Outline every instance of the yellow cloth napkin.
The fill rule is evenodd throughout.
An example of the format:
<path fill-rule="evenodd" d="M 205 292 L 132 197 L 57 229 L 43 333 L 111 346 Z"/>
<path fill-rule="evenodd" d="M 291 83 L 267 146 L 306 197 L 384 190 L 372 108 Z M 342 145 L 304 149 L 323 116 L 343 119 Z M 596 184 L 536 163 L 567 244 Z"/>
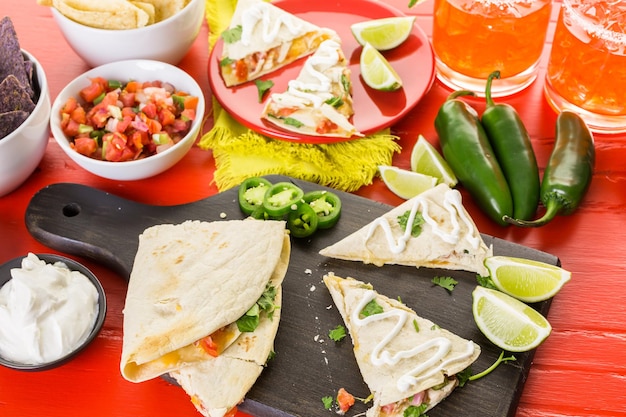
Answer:
<path fill-rule="evenodd" d="M 378 165 L 390 165 L 394 152 L 399 152 L 402 148 L 395 142 L 398 138 L 390 133 L 388 129 L 364 138 L 330 144 L 304 144 L 268 138 L 243 126 L 236 121 L 213 98 L 213 128 L 202 137 L 197 145 L 204 150 L 212 150 L 216 165 L 214 180 L 220 191 L 235 187 L 248 177 L 272 174 L 285 175 L 313 182 L 345 191 L 354 191 L 365 185 L 371 184 L 377 172 Z M 206 17 L 209 28 L 209 47 L 212 48 L 222 32 L 227 28 L 234 12 L 237 0 L 206 0 Z"/>

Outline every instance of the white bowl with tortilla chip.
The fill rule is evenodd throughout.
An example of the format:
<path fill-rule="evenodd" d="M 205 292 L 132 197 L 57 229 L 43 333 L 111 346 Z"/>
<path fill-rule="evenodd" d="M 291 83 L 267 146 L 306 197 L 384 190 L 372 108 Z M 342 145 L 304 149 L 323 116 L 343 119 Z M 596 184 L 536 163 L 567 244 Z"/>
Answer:
<path fill-rule="evenodd" d="M 131 59 L 148 59 L 166 62 L 175 65 L 179 63 L 189 50 L 199 33 L 204 18 L 205 0 L 147 0 L 143 2 L 132 2 L 121 0 L 109 2 L 123 10 L 113 11 L 89 11 L 90 6 L 97 6 L 98 1 L 88 0 L 79 0 L 69 3 L 64 0 L 51 0 L 51 7 L 52 14 L 59 28 L 70 46 L 89 66 L 94 67 L 112 62 Z M 155 8 L 148 13 L 135 5 Z M 78 9 L 79 4 L 84 10 Z"/>
<path fill-rule="evenodd" d="M 22 54 L 27 65 L 32 65 L 33 71 L 34 108 L 24 121 L 11 117 L 12 121 L 17 126 L 12 132 L 0 139 L 0 196 L 4 196 L 19 187 L 34 171 L 43 157 L 49 140 L 49 123 L 51 108 L 49 89 L 45 72 L 38 60 L 29 52 L 21 50 Z M 3 119 L 2 123 L 5 127 L 10 124 L 8 120 Z M 22 124 L 17 125 L 18 121 Z"/>
<path fill-rule="evenodd" d="M 52 105 L 52 112 L 50 118 L 50 128 L 53 136 L 63 151 L 77 164 L 84 169 L 98 176 L 109 179 L 122 181 L 139 180 L 154 176 L 167 170 L 180 161 L 190 150 L 201 130 L 204 121 L 205 103 L 203 91 L 194 78 L 180 68 L 163 62 L 148 60 L 128 60 L 106 64 L 92 69 L 82 74 L 69 83 L 58 95 Z M 73 97 L 80 101 L 80 90 L 90 85 L 92 78 L 101 77 L 107 80 L 113 80 L 125 83 L 132 80 L 141 82 L 160 81 L 171 84 L 179 91 L 183 91 L 192 96 L 198 97 L 198 103 L 196 107 L 196 118 L 192 121 L 188 133 L 178 142 L 165 150 L 144 158 L 122 162 L 114 162 L 92 158 L 79 153 L 71 145 L 70 140 L 64 133 L 61 127 L 61 110 L 69 98 Z"/>

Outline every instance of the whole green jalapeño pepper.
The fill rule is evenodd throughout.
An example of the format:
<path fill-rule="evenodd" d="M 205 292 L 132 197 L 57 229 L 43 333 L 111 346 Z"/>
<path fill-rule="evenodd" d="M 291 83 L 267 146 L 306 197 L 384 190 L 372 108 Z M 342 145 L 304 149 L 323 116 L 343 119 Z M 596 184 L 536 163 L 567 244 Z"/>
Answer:
<path fill-rule="evenodd" d="M 507 104 L 495 104 L 491 96 L 491 87 L 493 79 L 500 77 L 500 71 L 494 71 L 488 78 L 485 92 L 486 108 L 481 117 L 481 121 L 509 186 L 513 204 L 513 217 L 517 219 L 528 220 L 534 217 L 538 208 L 540 183 L 539 170 L 529 134 L 515 108 Z"/>
<path fill-rule="evenodd" d="M 435 119 L 435 128 L 438 134 L 444 157 L 461 183 L 468 191 L 482 210 L 493 220 L 502 226 L 508 224 L 503 220 L 504 216 L 511 216 L 513 211 L 513 204 L 510 189 L 483 127 L 475 110 L 457 97 L 474 93 L 461 90 L 451 94 L 440 108 Z"/>
<path fill-rule="evenodd" d="M 296 210 L 304 195 L 303 189 L 289 182 L 279 182 L 274 184 L 267 190 L 263 200 L 263 207 L 269 216 L 282 216 L 287 214 L 291 211 Z"/>
<path fill-rule="evenodd" d="M 256 209 L 263 206 L 263 201 L 266 193 L 272 184 L 266 179 L 259 177 L 251 177 L 241 183 L 238 190 L 238 198 L 239 206 L 242 212 L 247 215 L 251 215 Z"/>
<path fill-rule="evenodd" d="M 519 219 L 505 218 L 507 222 L 520 226 L 531 227 L 543 226 L 549 222 L 558 214 L 570 214 L 579 206 L 591 183 L 595 161 L 595 150 L 593 136 L 585 122 L 576 113 L 569 111 L 563 111 L 557 116 L 555 144 L 541 182 L 540 199 L 546 210 L 541 218 L 530 221 L 526 221 Z"/>
<path fill-rule="evenodd" d="M 340 198 L 335 194 L 325 190 L 313 191 L 305 193 L 303 198 L 304 202 L 313 208 L 318 217 L 318 229 L 327 229 L 333 227 L 339 220 L 341 213 L 342 206 Z"/>

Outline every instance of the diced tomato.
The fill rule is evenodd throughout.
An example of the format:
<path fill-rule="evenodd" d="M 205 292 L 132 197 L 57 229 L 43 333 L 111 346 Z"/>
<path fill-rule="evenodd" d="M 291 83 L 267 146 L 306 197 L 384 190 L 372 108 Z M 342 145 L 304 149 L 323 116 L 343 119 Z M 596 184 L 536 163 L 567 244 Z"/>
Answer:
<path fill-rule="evenodd" d="M 104 152 L 103 159 L 109 161 L 118 162 L 123 160 L 124 150 L 126 147 L 126 138 L 123 134 L 116 132 L 114 133 L 108 133 L 103 136 L 103 148 Z"/>
<path fill-rule="evenodd" d="M 130 93 L 135 93 L 140 90 L 141 85 L 142 84 L 136 81 L 131 81 L 126 84 L 125 90 Z"/>
<path fill-rule="evenodd" d="M 134 107 L 135 103 L 136 96 L 135 93 L 131 93 L 125 90 L 119 95 L 119 99 L 124 107 L 126 108 L 130 108 Z"/>
<path fill-rule="evenodd" d="M 123 133 L 126 132 L 126 131 L 133 120 L 134 119 L 128 116 L 124 117 L 118 121 L 116 128 L 117 132 Z"/>
<path fill-rule="evenodd" d="M 78 107 L 78 102 L 75 97 L 70 97 L 64 104 L 61 110 L 61 113 L 65 113 L 70 114 Z"/>
<path fill-rule="evenodd" d="M 353 395 L 348 392 L 343 388 L 339 388 L 337 396 L 337 402 L 339 406 L 340 411 L 344 413 L 348 411 L 355 403 L 355 399 Z"/>
<path fill-rule="evenodd" d="M 153 119 L 157 116 L 157 108 L 155 103 L 151 102 L 149 102 L 144 105 L 141 110 L 148 118 Z"/>
<path fill-rule="evenodd" d="M 217 342 L 216 344 L 210 335 L 203 338 L 198 341 L 198 346 L 200 346 L 205 352 L 214 357 L 216 357 L 219 355 Z"/>
<path fill-rule="evenodd" d="M 276 116 L 280 118 L 283 117 L 287 117 L 294 113 L 297 109 L 298 108 L 282 108 L 277 112 Z"/>
<path fill-rule="evenodd" d="M 100 96 L 106 91 L 107 81 L 100 77 L 92 78 L 89 86 L 83 88 L 79 93 L 80 97 L 85 101 L 91 103 Z"/>
<path fill-rule="evenodd" d="M 66 123 L 62 123 L 62 129 L 65 135 L 72 137 L 74 137 L 78 135 L 79 134 L 79 130 L 80 124 L 75 121 L 68 116 L 70 115 L 68 115 Z"/>
<path fill-rule="evenodd" d="M 238 408 L 235 406 L 229 410 L 228 411 L 224 416 L 225 417 L 234 417 L 238 412 Z"/>
<path fill-rule="evenodd" d="M 186 121 L 191 121 L 195 120 L 196 114 L 196 110 L 194 109 L 189 109 L 185 108 L 181 113 L 181 119 L 185 120 Z"/>
<path fill-rule="evenodd" d="M 87 118 L 92 126 L 98 129 L 102 128 L 105 126 L 108 119 L 110 115 L 107 109 L 103 107 L 95 107 L 91 112 L 87 114 Z"/>
<path fill-rule="evenodd" d="M 329 120 L 325 119 L 316 126 L 316 133 L 323 135 L 336 130 L 337 129 L 337 125 Z"/>
<path fill-rule="evenodd" d="M 199 102 L 199 97 L 195 96 L 186 95 L 183 103 L 184 105 L 184 109 L 191 109 L 196 110 Z M 178 95 L 184 95 L 182 94 L 178 93 L 180 94 Z"/>
<path fill-rule="evenodd" d="M 248 69 L 246 64 L 244 60 L 238 60 L 235 65 L 235 73 L 236 79 L 240 81 L 245 80 L 247 80 Z"/>
<path fill-rule="evenodd" d="M 97 143 L 94 139 L 87 137 L 79 137 L 74 140 L 73 147 L 78 153 L 88 156 L 92 156 L 96 152 L 98 147 Z"/>
<path fill-rule="evenodd" d="M 176 119 L 176 117 L 174 113 L 168 109 L 167 108 L 163 108 L 159 110 L 158 115 L 158 119 L 162 125 L 163 126 L 165 126 L 172 125 Z"/>
<path fill-rule="evenodd" d="M 80 124 L 86 124 L 87 122 L 86 113 L 85 109 L 81 106 L 77 106 L 71 113 L 71 119 L 76 122 Z"/>

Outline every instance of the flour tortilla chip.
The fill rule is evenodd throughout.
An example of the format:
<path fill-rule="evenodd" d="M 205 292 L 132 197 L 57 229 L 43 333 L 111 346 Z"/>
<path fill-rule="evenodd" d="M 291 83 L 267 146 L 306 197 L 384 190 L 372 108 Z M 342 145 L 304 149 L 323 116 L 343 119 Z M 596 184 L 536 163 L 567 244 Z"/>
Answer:
<path fill-rule="evenodd" d="M 145 2 L 153 5 L 156 13 L 155 20 L 157 22 L 164 20 L 174 15 L 182 10 L 187 4 L 189 0 L 142 0 Z"/>
<path fill-rule="evenodd" d="M 175 225 L 169 224 L 153 226 L 142 233 L 130 278 L 124 311 L 123 344 L 120 367 L 122 375 L 129 381 L 140 382 L 189 366 L 206 359 L 209 355 L 195 345 L 196 342 L 233 323 L 247 312 L 257 301 L 270 281 L 280 286 L 289 262 L 290 243 L 284 221 L 234 220 L 209 222 L 189 221 Z"/>
<path fill-rule="evenodd" d="M 4 113 L 21 110 L 29 113 L 33 111 L 35 107 L 35 104 L 26 88 L 18 80 L 14 75 L 10 75 L 0 82 L 0 113 Z"/>
<path fill-rule="evenodd" d="M 145 11 L 126 0 L 110 0 L 106 1 L 96 0 L 53 0 L 53 6 L 61 13 L 67 17 L 81 24 L 101 29 L 122 30 L 138 28 L 146 26 L 150 18 Z"/>
<path fill-rule="evenodd" d="M 148 2 L 138 1 L 131 1 L 132 4 L 147 13 L 149 17 L 147 25 L 155 24 L 156 20 L 156 11 L 154 5 Z"/>
<path fill-rule="evenodd" d="M 30 74 L 27 71 L 27 67 L 24 59 L 13 23 L 9 17 L 4 17 L 0 22 L 0 82 L 10 75 L 15 76 L 32 98 L 34 93 L 31 84 Z"/>
<path fill-rule="evenodd" d="M 29 116 L 29 113 L 24 111 L 18 110 L 4 113 L 0 113 L 0 139 L 1 139 L 7 136 L 20 126 Z"/>

